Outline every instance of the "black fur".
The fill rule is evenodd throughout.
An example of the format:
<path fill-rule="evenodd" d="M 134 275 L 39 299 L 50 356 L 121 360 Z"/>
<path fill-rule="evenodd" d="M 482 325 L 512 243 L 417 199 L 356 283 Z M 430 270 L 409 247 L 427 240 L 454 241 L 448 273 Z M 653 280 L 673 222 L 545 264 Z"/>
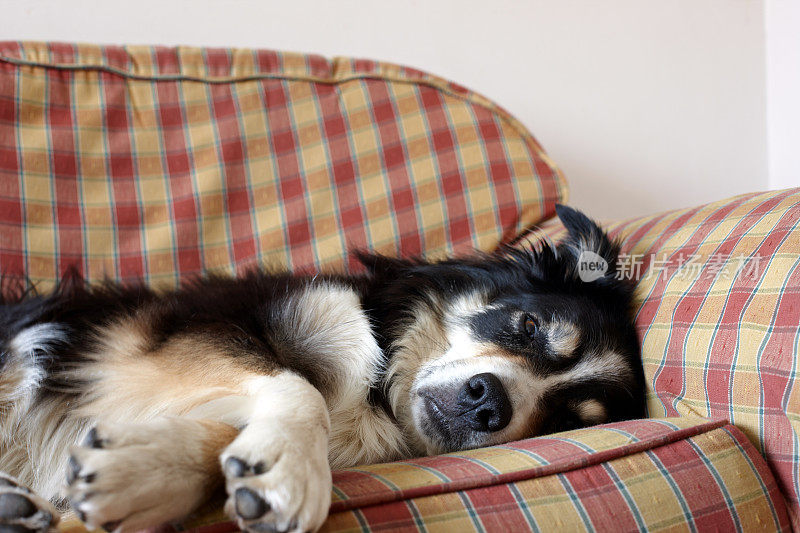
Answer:
<path fill-rule="evenodd" d="M 266 371 L 277 367 L 293 370 L 324 391 L 334 370 L 332 361 L 302 352 L 285 339 L 283 310 L 286 300 L 307 284 L 331 282 L 350 287 L 360 295 L 362 306 L 369 317 L 387 366 L 393 355 L 393 344 L 422 306 L 434 314 L 443 313 L 442 304 L 475 290 L 487 295 L 496 308 L 469 319 L 472 333 L 526 359 L 532 371 L 540 375 L 564 372 L 601 347 L 622 353 L 634 377 L 626 382 L 586 380 L 550 392 L 546 429 L 553 431 L 580 424 L 566 406 L 568 401 L 584 398 L 601 399 L 608 409 L 610 421 L 644 416 L 644 380 L 635 330 L 631 318 L 632 286 L 614 275 L 619 248 L 585 215 L 561 205 L 557 210 L 569 233 L 567 240 L 555 248 L 546 244 L 435 262 L 418 259 L 397 259 L 359 252 L 358 256 L 368 272 L 351 276 L 301 276 L 257 270 L 236 279 L 213 275 L 188 283 L 174 292 L 159 294 L 144 286 L 126 286 L 108 282 L 97 286 L 87 286 L 71 274 L 48 296 L 27 292 L 0 304 L 0 337 L 4 346 L 15 334 L 36 323 L 55 322 L 68 332 L 67 339 L 47 355 L 45 366 L 47 376 L 39 393 L 39 401 L 69 401 L 82 391 L 82 383 L 63 381 L 64 370 L 84 363 L 83 354 L 92 351 L 97 343 L 96 328 L 124 316 L 147 315 L 152 328 L 151 351 L 174 335 L 211 335 L 226 346 L 229 355 Z M 515 311 L 579 324 L 582 332 L 575 358 L 556 357 L 542 340 L 523 338 L 507 319 Z M 596 250 L 612 267 L 610 273 L 588 284 L 577 278 L 575 249 L 582 241 L 597 244 Z M 382 377 L 370 392 L 370 403 L 389 409 L 384 392 L 392 386 Z"/>
<path fill-rule="evenodd" d="M 624 357 L 635 378 L 628 382 L 588 380 L 550 391 L 549 398 L 550 411 L 544 424 L 546 433 L 569 429 L 582 424 L 566 406 L 567 401 L 596 398 L 609 408 L 608 422 L 645 417 L 645 384 L 638 339 L 632 319 L 633 284 L 616 273 L 620 244 L 610 240 L 598 226 L 581 212 L 559 204 L 557 212 L 568 231 L 568 238 L 556 247 L 541 243 L 525 248 L 506 248 L 495 254 L 478 254 L 472 257 L 430 263 L 422 260 L 407 260 L 364 254 L 358 256 L 371 272 L 375 289 L 364 295 L 365 307 L 370 313 L 387 362 L 392 356 L 391 345 L 404 326 L 411 321 L 420 303 L 437 312 L 440 300 L 448 301 L 476 290 L 490 295 L 489 300 L 500 308 L 476 315 L 470 324 L 474 335 L 503 347 L 509 351 L 526 357 L 532 369 L 541 375 L 566 371 L 585 357 L 590 357 L 601 347 L 616 351 Z M 513 309 L 556 317 L 581 326 L 581 341 L 576 350 L 577 357 L 564 359 L 548 352 L 543 343 L 524 338 L 508 324 L 508 315 Z M 595 251 L 608 262 L 609 270 L 604 276 L 590 283 L 583 282 L 576 274 L 578 260 L 573 251 L 582 241 L 596 244 Z M 381 399 L 380 390 L 373 390 L 372 398 Z"/>

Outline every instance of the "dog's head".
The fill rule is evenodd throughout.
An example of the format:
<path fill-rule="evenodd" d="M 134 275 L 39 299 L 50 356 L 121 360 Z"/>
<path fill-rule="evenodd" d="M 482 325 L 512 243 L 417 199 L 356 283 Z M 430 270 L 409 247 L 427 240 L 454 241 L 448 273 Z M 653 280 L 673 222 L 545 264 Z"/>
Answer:
<path fill-rule="evenodd" d="M 557 247 L 543 242 L 526 250 L 508 250 L 496 255 L 433 262 L 397 260 L 378 256 L 361 256 L 374 276 L 383 280 L 376 320 L 388 330 L 384 347 L 388 355 L 386 387 L 389 403 L 400 424 L 413 436 L 419 452 L 435 453 L 476 447 L 606 422 L 642 417 L 644 413 L 644 380 L 638 343 L 632 319 L 632 286 L 617 274 L 619 248 L 594 222 L 576 210 L 560 205 L 557 211 L 569 234 Z"/>

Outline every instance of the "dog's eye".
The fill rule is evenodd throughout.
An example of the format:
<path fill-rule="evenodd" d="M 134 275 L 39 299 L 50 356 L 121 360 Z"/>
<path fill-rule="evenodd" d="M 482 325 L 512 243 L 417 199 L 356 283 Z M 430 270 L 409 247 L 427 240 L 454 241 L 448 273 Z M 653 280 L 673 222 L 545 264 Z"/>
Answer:
<path fill-rule="evenodd" d="M 531 338 L 535 337 L 538 331 L 538 322 L 534 317 L 529 314 L 524 314 L 522 322 L 522 329 L 527 336 Z"/>

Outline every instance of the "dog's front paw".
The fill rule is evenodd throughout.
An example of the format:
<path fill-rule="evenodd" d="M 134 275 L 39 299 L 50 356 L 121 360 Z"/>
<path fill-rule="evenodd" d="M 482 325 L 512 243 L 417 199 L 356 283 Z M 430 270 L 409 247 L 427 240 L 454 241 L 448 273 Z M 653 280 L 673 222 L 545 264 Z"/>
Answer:
<path fill-rule="evenodd" d="M 108 531 L 133 531 L 181 518 L 189 513 L 205 499 L 219 478 L 214 463 L 221 447 L 214 450 L 212 438 L 218 435 L 219 429 L 200 422 L 175 419 L 164 419 L 143 424 L 127 425 L 99 425 L 90 431 L 83 445 L 72 449 L 68 467 L 66 495 L 77 516 L 92 528 L 101 527 Z M 232 434 L 223 438 L 225 443 L 232 441 Z"/>
<path fill-rule="evenodd" d="M 221 457 L 222 466 L 226 479 L 226 488 L 229 496 L 225 506 L 226 513 L 237 521 L 240 528 L 253 533 L 276 532 L 313 531 L 320 527 L 327 515 L 331 497 L 331 473 L 326 454 L 317 450 L 311 451 L 295 443 L 263 443 L 248 450 L 238 438 Z"/>
<path fill-rule="evenodd" d="M 55 531 L 55 527 L 59 520 L 58 512 L 51 503 L 35 494 L 16 479 L 0 471 L 0 531 L 10 533 L 44 533 Z"/>

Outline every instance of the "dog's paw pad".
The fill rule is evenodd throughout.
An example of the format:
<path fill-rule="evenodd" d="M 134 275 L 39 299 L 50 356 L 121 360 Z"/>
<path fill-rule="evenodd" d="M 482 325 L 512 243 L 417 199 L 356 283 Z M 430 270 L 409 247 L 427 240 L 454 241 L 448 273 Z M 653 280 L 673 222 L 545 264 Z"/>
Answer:
<path fill-rule="evenodd" d="M 224 472 L 227 478 L 238 478 L 256 475 L 260 475 L 266 472 L 267 468 L 264 461 L 259 461 L 252 465 L 241 459 L 234 456 L 229 456 L 224 463 Z"/>
<path fill-rule="evenodd" d="M 7 533 L 45 533 L 52 530 L 58 521 L 58 514 L 52 504 L 36 495 L 13 478 L 4 474 L 0 474 L 0 532 Z"/>
<path fill-rule="evenodd" d="M 235 509 L 238 516 L 243 519 L 248 520 L 254 520 L 266 514 L 271 510 L 271 506 L 259 495 L 254 491 L 248 488 L 240 487 L 235 492 Z"/>
<path fill-rule="evenodd" d="M 242 530 L 250 533 L 293 532 L 318 529 L 326 516 L 330 500 L 330 470 L 324 453 L 316 458 L 306 455 L 290 446 L 276 447 L 267 453 L 256 455 L 245 450 L 231 450 L 222 457 L 221 463 L 227 479 L 226 486 L 229 497 L 225 507 L 227 514 L 236 521 Z"/>
<path fill-rule="evenodd" d="M 0 518 L 12 518 L 16 517 L 23 518 L 29 517 L 38 511 L 38 507 L 24 495 L 15 493 L 5 493 L 0 495 Z"/>

